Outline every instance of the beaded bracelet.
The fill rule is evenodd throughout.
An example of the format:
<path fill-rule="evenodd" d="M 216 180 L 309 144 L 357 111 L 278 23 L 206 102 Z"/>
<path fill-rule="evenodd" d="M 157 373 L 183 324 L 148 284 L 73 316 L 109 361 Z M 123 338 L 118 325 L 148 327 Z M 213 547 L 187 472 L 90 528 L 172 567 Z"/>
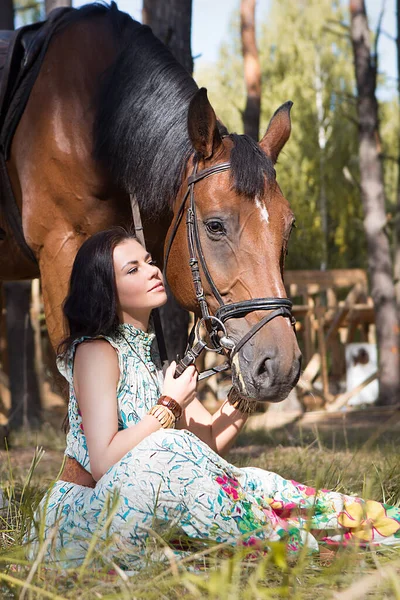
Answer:
<path fill-rule="evenodd" d="M 232 387 L 229 392 L 227 397 L 230 404 L 237 410 L 243 413 L 250 414 L 256 410 L 257 402 L 253 400 L 249 400 L 249 399 L 240 395 L 235 388 Z"/>
<path fill-rule="evenodd" d="M 170 397 L 165 395 L 161 395 L 157 402 L 158 405 L 162 405 L 166 407 L 171 410 L 175 417 L 176 421 L 178 421 L 182 416 L 183 411 L 182 408 L 177 401 Z"/>
<path fill-rule="evenodd" d="M 176 420 L 174 415 L 168 407 L 161 405 L 156 404 L 151 407 L 148 414 L 154 416 L 160 423 L 163 428 L 175 428 L 175 424 Z"/>

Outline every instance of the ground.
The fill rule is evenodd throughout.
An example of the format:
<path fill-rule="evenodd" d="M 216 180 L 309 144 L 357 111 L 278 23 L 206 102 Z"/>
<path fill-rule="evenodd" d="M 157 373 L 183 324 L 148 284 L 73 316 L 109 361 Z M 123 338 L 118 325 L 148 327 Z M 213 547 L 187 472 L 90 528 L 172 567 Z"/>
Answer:
<path fill-rule="evenodd" d="M 400 550 L 350 552 L 343 551 L 334 556 L 310 558 L 304 554 L 295 562 L 288 562 L 281 548 L 275 548 L 265 559 L 250 561 L 237 553 L 230 557 L 223 552 L 207 560 L 196 552 L 185 562 L 156 568 L 150 567 L 131 580 L 118 571 L 96 572 L 74 570 L 66 576 L 24 562 L 20 542 L 24 511 L 29 502 L 26 498 L 24 507 L 5 521 L 4 533 L 0 534 L 0 598 L 19 598 L 24 584 L 30 598 L 105 598 L 149 600 L 172 599 L 248 600 L 267 598 L 282 598 L 314 600 L 317 592 L 319 599 L 354 600 L 358 598 L 400 600 Z M 277 472 L 286 478 L 294 479 L 313 486 L 324 487 L 398 505 L 400 501 L 400 458 L 398 450 L 400 411 L 371 409 L 364 412 L 327 414 L 323 413 L 308 413 L 297 421 L 277 429 L 246 430 L 242 432 L 227 459 L 238 466 L 252 465 Z M 45 410 L 45 423 L 40 432 L 10 436 L 10 451 L 0 451 L 0 486 L 11 491 L 19 501 L 36 446 L 44 447 L 45 453 L 34 471 L 31 483 L 33 494 L 40 494 L 57 475 L 62 461 L 65 437 L 60 428 L 66 408 L 61 403 Z M 254 418 L 263 423 L 263 414 Z"/>

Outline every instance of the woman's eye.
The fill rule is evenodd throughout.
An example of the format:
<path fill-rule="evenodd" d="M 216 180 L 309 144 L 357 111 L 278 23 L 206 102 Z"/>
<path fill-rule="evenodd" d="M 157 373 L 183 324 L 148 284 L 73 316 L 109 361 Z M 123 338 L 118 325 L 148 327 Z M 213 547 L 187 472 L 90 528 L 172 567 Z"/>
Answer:
<path fill-rule="evenodd" d="M 225 233 L 225 229 L 223 223 L 219 221 L 213 220 L 214 221 L 209 221 L 205 223 L 206 228 L 208 232 L 214 235 L 221 235 Z"/>
<path fill-rule="evenodd" d="M 154 266 L 157 266 L 157 264 L 155 260 L 152 260 L 147 263 Z"/>
<path fill-rule="evenodd" d="M 137 267 L 134 267 L 128 271 L 128 274 L 135 273 L 139 270 L 138 269 Z"/>

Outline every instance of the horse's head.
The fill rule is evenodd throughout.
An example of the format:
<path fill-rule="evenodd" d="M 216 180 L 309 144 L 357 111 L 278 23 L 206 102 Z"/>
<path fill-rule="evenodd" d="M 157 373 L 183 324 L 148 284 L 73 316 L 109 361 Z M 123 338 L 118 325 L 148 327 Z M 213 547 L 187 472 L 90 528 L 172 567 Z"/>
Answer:
<path fill-rule="evenodd" d="M 174 218 L 166 241 L 173 239 L 168 256 L 167 275 L 173 294 L 183 306 L 201 316 L 190 267 L 186 222 L 191 220 L 191 201 L 194 208 L 192 243 L 198 263 L 202 286 L 206 303 L 211 314 L 217 314 L 225 324 L 227 335 L 238 345 L 231 353 L 234 387 L 243 395 L 262 401 L 279 401 L 285 399 L 299 378 L 301 357 L 290 316 L 290 304 L 287 300 L 283 280 L 283 269 L 288 240 L 294 220 L 293 214 L 276 181 L 274 165 L 290 134 L 290 102 L 281 106 L 274 115 L 264 136 L 258 145 L 245 136 L 223 136 L 205 90 L 201 88 L 190 103 L 188 118 L 188 129 L 195 156 L 188 162 L 182 186 L 174 206 Z M 240 302 L 238 309 L 226 320 L 226 309 L 220 309 L 221 302 L 229 306 Z M 261 304 L 249 307 L 243 302 L 262 298 Z M 257 330 L 257 324 L 263 320 L 265 324 Z M 267 302 L 276 299 L 276 306 Z M 221 164 L 221 171 L 214 168 Z"/>

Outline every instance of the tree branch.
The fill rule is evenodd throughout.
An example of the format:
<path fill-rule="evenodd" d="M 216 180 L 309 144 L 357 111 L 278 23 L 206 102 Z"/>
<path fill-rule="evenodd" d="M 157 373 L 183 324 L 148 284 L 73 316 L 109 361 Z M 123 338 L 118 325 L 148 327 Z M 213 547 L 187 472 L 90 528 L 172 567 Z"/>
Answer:
<path fill-rule="evenodd" d="M 335 95 L 339 98 L 343 98 L 355 104 L 357 103 L 357 96 L 356 96 L 353 94 L 339 90 L 339 91 L 334 89 L 333 91 Z"/>
<path fill-rule="evenodd" d="M 387 160 L 393 162 L 394 162 L 397 164 L 399 164 L 400 158 L 400 156 L 392 156 L 384 153 L 380 153 L 379 156 L 382 160 Z"/>
<path fill-rule="evenodd" d="M 375 38 L 374 49 L 374 53 L 375 65 L 377 65 L 378 61 L 378 48 L 377 50 L 380 35 L 382 22 L 385 10 L 386 0 L 382 0 L 382 3 L 378 21 Z"/>
<path fill-rule="evenodd" d="M 340 38 L 349 39 L 350 39 L 350 34 L 346 33 L 342 33 L 331 28 L 327 26 L 323 26 L 322 31 L 325 31 Z"/>
<path fill-rule="evenodd" d="M 352 123 L 358 128 L 359 126 L 359 120 L 345 112 L 342 108 L 340 108 L 340 112 L 342 116 Z"/>
<path fill-rule="evenodd" d="M 337 25 L 347 30 L 350 30 L 350 28 L 349 24 L 347 24 L 341 21 L 339 21 L 335 19 L 327 19 L 327 23 L 333 23 L 331 24 Z"/>
<path fill-rule="evenodd" d="M 361 185 L 360 183 L 354 176 L 347 165 L 345 165 L 342 170 L 344 178 L 359 190 L 361 190 Z"/>

